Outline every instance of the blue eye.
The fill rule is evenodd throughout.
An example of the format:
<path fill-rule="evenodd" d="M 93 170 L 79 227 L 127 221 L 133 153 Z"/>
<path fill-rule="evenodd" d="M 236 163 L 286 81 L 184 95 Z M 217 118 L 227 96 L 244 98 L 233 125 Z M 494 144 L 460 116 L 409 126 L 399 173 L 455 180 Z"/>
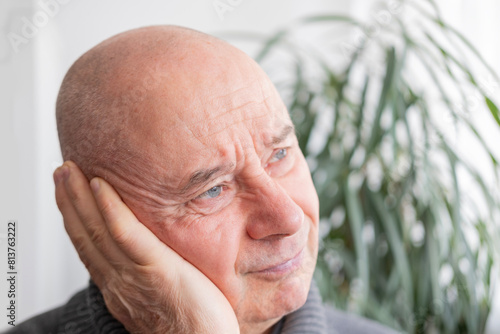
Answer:
<path fill-rule="evenodd" d="M 279 149 L 271 159 L 270 163 L 281 160 L 286 157 L 287 153 L 287 148 L 281 148 L 283 149 Z"/>
<path fill-rule="evenodd" d="M 202 194 L 197 197 L 199 198 L 215 198 L 219 196 L 221 194 L 222 190 L 222 186 L 216 186 L 208 190 Z"/>

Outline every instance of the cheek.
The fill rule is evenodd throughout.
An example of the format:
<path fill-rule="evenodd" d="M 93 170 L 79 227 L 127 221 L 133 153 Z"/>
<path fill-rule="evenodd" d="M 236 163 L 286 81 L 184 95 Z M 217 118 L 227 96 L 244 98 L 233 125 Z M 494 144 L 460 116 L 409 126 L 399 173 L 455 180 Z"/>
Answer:
<path fill-rule="evenodd" d="M 163 222 L 157 222 L 147 227 L 164 243 L 197 268 L 215 284 L 226 296 L 230 295 L 237 285 L 237 277 L 235 273 L 235 263 L 237 259 L 240 246 L 241 235 L 240 233 L 241 229 L 235 228 L 238 224 L 234 216 L 227 212 L 223 214 L 212 216 L 194 218 L 188 215 L 184 217 L 176 219 L 167 219 Z"/>
<path fill-rule="evenodd" d="M 305 216 L 309 217 L 311 221 L 311 227 L 309 232 L 308 243 L 313 263 L 312 268 L 313 272 L 316 263 L 318 248 L 319 208 L 319 199 L 310 174 L 310 171 L 305 160 L 302 155 L 297 174 L 299 180 L 291 185 L 293 194 L 292 198 L 304 211 Z"/>
<path fill-rule="evenodd" d="M 298 158 L 295 166 L 287 177 L 281 182 L 281 186 L 285 188 L 288 194 L 296 204 L 300 206 L 304 212 L 305 216 L 309 217 L 316 229 L 319 221 L 319 199 L 311 177 L 310 172 L 304 157 L 301 153 Z"/>

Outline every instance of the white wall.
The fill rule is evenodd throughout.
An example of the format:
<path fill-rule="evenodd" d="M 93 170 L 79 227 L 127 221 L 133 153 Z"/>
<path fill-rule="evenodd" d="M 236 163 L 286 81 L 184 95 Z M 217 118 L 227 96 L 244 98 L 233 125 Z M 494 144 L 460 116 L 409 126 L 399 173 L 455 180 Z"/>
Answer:
<path fill-rule="evenodd" d="M 221 0 L 236 5 L 221 18 L 214 9 L 212 0 L 169 1 L 161 0 L 134 1 L 130 0 L 99 1 L 95 0 L 1 0 L 0 5 L 0 226 L 3 230 L 7 221 L 15 218 L 18 222 L 18 277 L 17 322 L 22 321 L 34 314 L 65 302 L 71 294 L 86 285 L 88 277 L 65 233 L 60 215 L 55 204 L 52 172 L 61 162 L 55 125 L 54 104 L 59 86 L 65 72 L 78 56 L 105 38 L 131 28 L 155 24 L 178 24 L 210 33 L 238 30 L 268 33 L 298 17 L 313 13 L 366 11 L 368 1 L 362 0 L 267 1 L 263 0 Z M 499 72 L 500 47 L 495 41 L 500 25 L 494 16 L 500 10 L 497 0 L 482 0 L 479 5 L 470 0 L 440 0 L 450 19 L 470 37 Z M 33 17 L 40 20 L 38 32 L 28 31 L 28 38 L 15 50 L 9 43 L 6 36 L 11 32 L 21 33 L 26 20 L 33 22 Z M 58 3 L 58 8 L 52 7 L 52 15 L 46 15 L 40 3 Z M 4 311 L 0 311 L 0 330 L 4 329 L 5 322 Z M 251 45 L 241 43 L 240 47 L 252 52 Z M 4 247 L 5 241 L 0 231 L 0 247 Z M 0 283 L 2 302 L 5 289 Z M 43 23 L 44 15 L 49 18 Z M 1 275 L 0 281 L 5 284 Z"/>

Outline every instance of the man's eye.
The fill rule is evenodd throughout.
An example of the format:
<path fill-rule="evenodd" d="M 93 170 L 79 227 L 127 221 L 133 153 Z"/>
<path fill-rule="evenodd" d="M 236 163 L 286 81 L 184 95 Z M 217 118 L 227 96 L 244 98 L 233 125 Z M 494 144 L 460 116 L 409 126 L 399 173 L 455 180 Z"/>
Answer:
<path fill-rule="evenodd" d="M 281 160 L 286 157 L 287 153 L 287 148 L 281 148 L 283 149 L 279 149 L 270 160 L 269 163 L 272 163 Z"/>
<path fill-rule="evenodd" d="M 203 193 L 196 198 L 200 199 L 206 199 L 215 198 L 219 196 L 221 194 L 223 186 L 216 186 L 212 188 Z"/>

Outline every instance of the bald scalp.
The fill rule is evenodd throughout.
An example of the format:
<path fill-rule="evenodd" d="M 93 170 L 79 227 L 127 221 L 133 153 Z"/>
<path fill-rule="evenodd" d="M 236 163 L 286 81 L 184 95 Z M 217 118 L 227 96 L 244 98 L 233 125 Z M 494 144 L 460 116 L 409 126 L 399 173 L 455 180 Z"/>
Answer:
<path fill-rule="evenodd" d="M 84 54 L 69 69 L 62 83 L 56 103 L 56 120 L 63 160 L 72 160 L 78 165 L 89 180 L 95 176 L 107 177 L 96 172 L 111 169 L 128 161 L 129 171 L 136 170 L 134 154 L 129 146 L 128 138 L 135 125 L 136 116 L 147 108 L 148 102 L 154 99 L 160 89 L 165 90 L 163 78 L 170 76 L 170 68 L 173 72 L 178 61 L 188 57 L 193 46 L 204 44 L 224 44 L 227 49 L 228 44 L 214 37 L 191 29 L 175 26 L 153 26 L 128 31 L 109 38 Z"/>

